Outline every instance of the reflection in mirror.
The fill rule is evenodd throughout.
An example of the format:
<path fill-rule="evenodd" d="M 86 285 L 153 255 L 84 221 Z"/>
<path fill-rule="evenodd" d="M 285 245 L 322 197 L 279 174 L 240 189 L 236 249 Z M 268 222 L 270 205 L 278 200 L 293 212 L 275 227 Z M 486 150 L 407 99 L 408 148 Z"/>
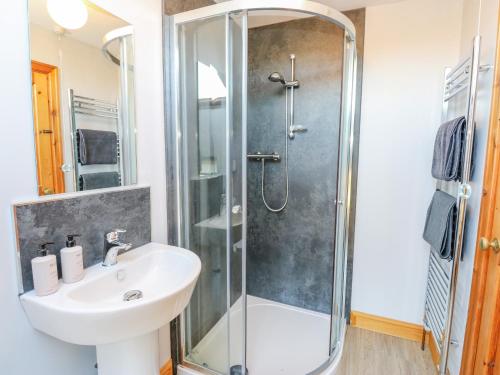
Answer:
<path fill-rule="evenodd" d="M 106 11 L 85 0 L 29 0 L 31 64 L 34 127 L 39 195 L 44 195 L 112 187 L 134 184 L 137 180 L 134 97 L 134 60 L 133 27 Z"/>

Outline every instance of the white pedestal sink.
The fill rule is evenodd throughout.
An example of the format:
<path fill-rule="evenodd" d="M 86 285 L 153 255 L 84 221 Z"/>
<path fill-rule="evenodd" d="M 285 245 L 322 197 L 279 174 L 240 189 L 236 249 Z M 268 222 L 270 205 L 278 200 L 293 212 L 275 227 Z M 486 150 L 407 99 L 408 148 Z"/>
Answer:
<path fill-rule="evenodd" d="M 201 269 L 201 263 L 198 257 L 190 251 L 176 247 L 151 243 L 130 251 L 118 257 L 118 264 L 110 267 L 103 267 L 99 264 L 86 269 L 86 276 L 82 281 L 72 284 L 60 284 L 59 290 L 54 294 L 43 297 L 36 296 L 33 290 L 20 296 L 25 311 L 34 328 L 58 339 L 75 344 L 97 346 L 98 371 L 100 375 L 157 375 L 159 371 L 158 348 L 158 329 L 172 320 L 187 306 Z M 131 291 L 141 291 L 139 299 L 124 300 L 124 295 Z"/>

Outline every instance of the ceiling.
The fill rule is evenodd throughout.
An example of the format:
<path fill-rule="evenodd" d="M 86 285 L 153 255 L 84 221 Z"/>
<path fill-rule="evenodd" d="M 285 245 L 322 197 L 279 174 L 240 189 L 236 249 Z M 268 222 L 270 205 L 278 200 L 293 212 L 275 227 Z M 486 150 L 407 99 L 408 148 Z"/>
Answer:
<path fill-rule="evenodd" d="M 87 23 L 81 29 L 75 30 L 69 30 L 65 32 L 66 36 L 101 49 L 103 36 L 108 32 L 114 29 L 128 25 L 128 23 L 117 17 L 103 10 L 92 4 L 86 2 L 89 15 Z M 58 27 L 52 20 L 49 15 L 46 6 L 46 0 L 29 0 L 29 8 L 30 22 L 54 32 Z"/>

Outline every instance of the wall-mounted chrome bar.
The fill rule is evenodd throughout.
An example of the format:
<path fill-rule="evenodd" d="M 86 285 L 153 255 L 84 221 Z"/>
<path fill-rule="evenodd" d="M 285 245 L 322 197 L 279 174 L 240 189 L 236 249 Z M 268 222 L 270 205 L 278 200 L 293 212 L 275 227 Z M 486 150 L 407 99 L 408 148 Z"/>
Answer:
<path fill-rule="evenodd" d="M 452 344 L 451 332 L 452 328 L 457 283 L 463 247 L 463 238 L 465 225 L 468 196 L 461 194 L 457 197 L 458 205 L 458 214 L 454 257 L 453 257 L 448 299 L 447 304 L 447 317 L 443 337 L 439 370 L 439 375 L 446 375 L 447 369 L 450 345 Z M 468 97 L 466 115 L 467 125 L 466 132 L 464 165 L 461 180 L 461 186 L 468 185 L 470 180 L 475 127 L 475 116 L 478 76 L 480 68 L 479 62 L 480 54 L 481 36 L 475 36 L 473 43 L 472 54 L 470 60 L 470 70 L 468 88 Z"/>
<path fill-rule="evenodd" d="M 74 100 L 81 102 L 86 102 L 95 105 L 101 105 L 105 107 L 113 108 L 117 109 L 117 105 L 112 103 L 107 102 L 99 99 L 89 97 L 78 95 L 74 95 Z"/>
<path fill-rule="evenodd" d="M 446 79 L 447 83 L 453 83 L 457 78 L 465 73 L 467 74 L 471 71 L 470 70 L 471 57 L 467 57 L 459 64 L 455 67 L 450 70 L 446 76 Z"/>
<path fill-rule="evenodd" d="M 444 102 L 449 100 L 456 95 L 469 87 L 470 76 L 471 68 L 471 58 L 469 57 L 462 62 L 458 67 L 452 70 L 445 77 L 445 81 Z"/>
<path fill-rule="evenodd" d="M 274 152 L 270 154 L 263 154 L 259 152 L 255 152 L 257 153 L 249 154 L 247 155 L 247 159 L 250 160 L 256 161 L 267 160 L 276 161 L 280 161 L 281 159 L 280 155 L 278 153 Z"/>
<path fill-rule="evenodd" d="M 294 125 L 295 118 L 294 107 L 295 97 L 294 92 L 296 87 L 297 88 L 300 86 L 296 80 L 295 67 L 295 61 L 296 57 L 295 54 L 290 54 L 289 59 L 290 57 L 291 69 L 291 82 L 295 83 L 296 81 L 297 85 L 291 85 L 286 87 L 288 88 L 289 86 L 290 92 L 290 116 L 289 133 L 289 137 L 290 139 L 294 139 L 295 135 L 293 131 L 292 132 L 292 128 Z"/>
<path fill-rule="evenodd" d="M 118 117 L 119 116 L 110 114 L 95 110 L 90 110 L 75 108 L 75 113 L 80 114 L 92 116 L 101 117 L 105 118 L 118 119 Z"/>
<path fill-rule="evenodd" d="M 118 119 L 118 107 L 116 104 L 110 103 L 100 100 L 83 96 L 73 95 L 72 98 L 72 110 L 76 113 L 93 116 L 104 117 L 109 118 Z"/>
<path fill-rule="evenodd" d="M 429 262 L 429 270 L 427 290 L 426 295 L 424 324 L 432 333 L 432 335 L 436 342 L 438 348 L 441 348 L 444 328 L 446 323 L 446 317 L 449 282 L 449 278 L 446 270 L 440 262 L 435 251 L 431 251 L 431 254 Z"/>
<path fill-rule="evenodd" d="M 446 83 L 445 90 L 444 101 L 449 101 L 453 97 L 463 91 L 469 87 L 470 76 L 471 70 L 471 58 L 467 58 L 462 64 L 461 68 L 450 71 L 446 76 Z M 487 71 L 492 68 L 492 65 L 479 65 L 479 72 L 483 72 Z"/>

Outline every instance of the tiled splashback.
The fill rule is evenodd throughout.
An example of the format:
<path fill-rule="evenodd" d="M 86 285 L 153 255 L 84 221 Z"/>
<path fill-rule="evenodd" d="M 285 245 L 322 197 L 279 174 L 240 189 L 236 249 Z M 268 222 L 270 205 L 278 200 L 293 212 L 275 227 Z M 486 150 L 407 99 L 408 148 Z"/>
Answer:
<path fill-rule="evenodd" d="M 151 241 L 150 189 L 148 187 L 81 195 L 70 198 L 64 198 L 45 201 L 22 203 L 14 205 L 14 212 L 16 224 L 17 242 L 21 265 L 20 269 L 24 292 L 34 289 L 33 284 L 31 266 L 31 259 L 37 256 L 39 245 L 45 242 L 54 242 L 53 246 L 49 247 L 49 254 L 56 254 L 58 259 L 59 277 L 61 277 L 61 270 L 59 253 L 61 248 L 65 247 L 65 235 L 70 234 L 80 234 L 77 243 L 83 246 L 84 267 L 89 267 L 102 261 L 104 241 L 104 234 L 116 228 L 127 229 L 123 241 L 132 243 L 134 248 Z"/>

